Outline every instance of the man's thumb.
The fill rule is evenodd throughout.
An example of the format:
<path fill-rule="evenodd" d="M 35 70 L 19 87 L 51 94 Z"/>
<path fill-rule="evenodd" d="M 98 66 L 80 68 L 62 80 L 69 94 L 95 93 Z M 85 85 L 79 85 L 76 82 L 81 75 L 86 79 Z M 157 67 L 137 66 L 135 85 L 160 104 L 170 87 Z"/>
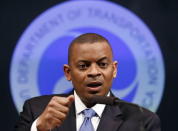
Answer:
<path fill-rule="evenodd" d="M 71 104 L 74 100 L 74 95 L 71 95 L 67 97 L 68 101 L 69 101 L 69 105 L 71 105 Z"/>

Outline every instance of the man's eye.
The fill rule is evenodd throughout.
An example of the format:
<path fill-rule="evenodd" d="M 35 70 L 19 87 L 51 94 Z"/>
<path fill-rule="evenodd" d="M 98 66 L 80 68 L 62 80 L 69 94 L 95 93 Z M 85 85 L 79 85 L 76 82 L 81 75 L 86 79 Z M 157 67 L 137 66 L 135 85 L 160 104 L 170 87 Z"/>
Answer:
<path fill-rule="evenodd" d="M 99 63 L 98 65 L 102 68 L 107 68 L 108 64 L 109 63 Z"/>
<path fill-rule="evenodd" d="M 87 68 L 87 65 L 85 64 L 81 64 L 77 66 L 80 68 L 78 69 L 83 70 Z"/>

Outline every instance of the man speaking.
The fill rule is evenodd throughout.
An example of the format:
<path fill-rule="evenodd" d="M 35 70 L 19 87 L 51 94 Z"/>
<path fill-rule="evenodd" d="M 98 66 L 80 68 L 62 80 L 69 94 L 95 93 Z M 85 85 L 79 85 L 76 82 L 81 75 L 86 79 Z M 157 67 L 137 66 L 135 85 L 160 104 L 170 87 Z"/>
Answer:
<path fill-rule="evenodd" d="M 64 64 L 64 72 L 67 80 L 72 82 L 74 90 L 71 93 L 67 94 L 47 95 L 33 98 L 26 101 L 23 107 L 23 110 L 20 114 L 20 118 L 15 127 L 15 131 L 160 131 L 160 123 L 159 119 L 157 115 L 151 112 L 146 109 L 134 104 L 128 103 L 118 99 L 115 99 L 111 91 L 112 83 L 117 74 L 117 61 L 113 61 L 113 56 L 112 49 L 107 39 L 97 34 L 93 33 L 87 33 L 82 35 L 81 35 L 72 41 L 68 49 L 68 64 Z"/>

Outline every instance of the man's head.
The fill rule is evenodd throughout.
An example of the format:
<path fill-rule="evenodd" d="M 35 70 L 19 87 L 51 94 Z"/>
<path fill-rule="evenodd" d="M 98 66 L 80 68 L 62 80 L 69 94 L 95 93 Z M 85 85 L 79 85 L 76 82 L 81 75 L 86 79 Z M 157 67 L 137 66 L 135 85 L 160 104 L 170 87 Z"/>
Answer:
<path fill-rule="evenodd" d="M 73 40 L 69 48 L 68 57 L 68 65 L 64 65 L 64 70 L 67 80 L 71 80 L 74 88 L 76 92 L 84 103 L 88 106 L 90 106 L 89 103 L 89 99 L 94 95 L 100 95 L 102 96 L 107 95 L 112 85 L 112 81 L 115 76 L 116 76 L 117 70 L 117 63 L 115 60 L 113 63 L 113 57 L 112 50 L 110 46 L 108 41 L 103 37 L 97 34 L 92 33 L 88 33 L 80 36 Z"/>

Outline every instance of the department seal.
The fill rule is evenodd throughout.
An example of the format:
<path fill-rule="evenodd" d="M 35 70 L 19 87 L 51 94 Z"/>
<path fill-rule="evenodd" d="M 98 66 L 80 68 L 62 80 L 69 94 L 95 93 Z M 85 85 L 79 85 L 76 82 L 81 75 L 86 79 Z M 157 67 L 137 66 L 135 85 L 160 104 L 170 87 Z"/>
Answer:
<path fill-rule="evenodd" d="M 57 93 L 64 93 L 70 91 L 72 88 L 72 84 L 66 80 L 62 69 L 63 64 L 67 63 L 67 49 L 70 42 L 79 35 L 89 32 L 97 33 L 104 36 L 110 41 L 114 54 L 114 59 L 119 62 L 118 69 L 118 76 L 114 80 L 112 90 L 115 95 L 120 98 L 130 102 L 136 103 L 153 111 L 157 109 L 161 100 L 164 87 L 164 65 L 162 55 L 157 42 L 155 38 L 149 29 L 138 16 L 122 6 L 106 1 L 69 1 L 57 5 L 49 9 L 36 18 L 26 29 L 20 38 L 15 49 L 11 63 L 10 76 L 11 91 L 15 105 L 19 113 L 22 109 L 22 106 L 25 100 L 29 98 L 41 95 Z"/>

